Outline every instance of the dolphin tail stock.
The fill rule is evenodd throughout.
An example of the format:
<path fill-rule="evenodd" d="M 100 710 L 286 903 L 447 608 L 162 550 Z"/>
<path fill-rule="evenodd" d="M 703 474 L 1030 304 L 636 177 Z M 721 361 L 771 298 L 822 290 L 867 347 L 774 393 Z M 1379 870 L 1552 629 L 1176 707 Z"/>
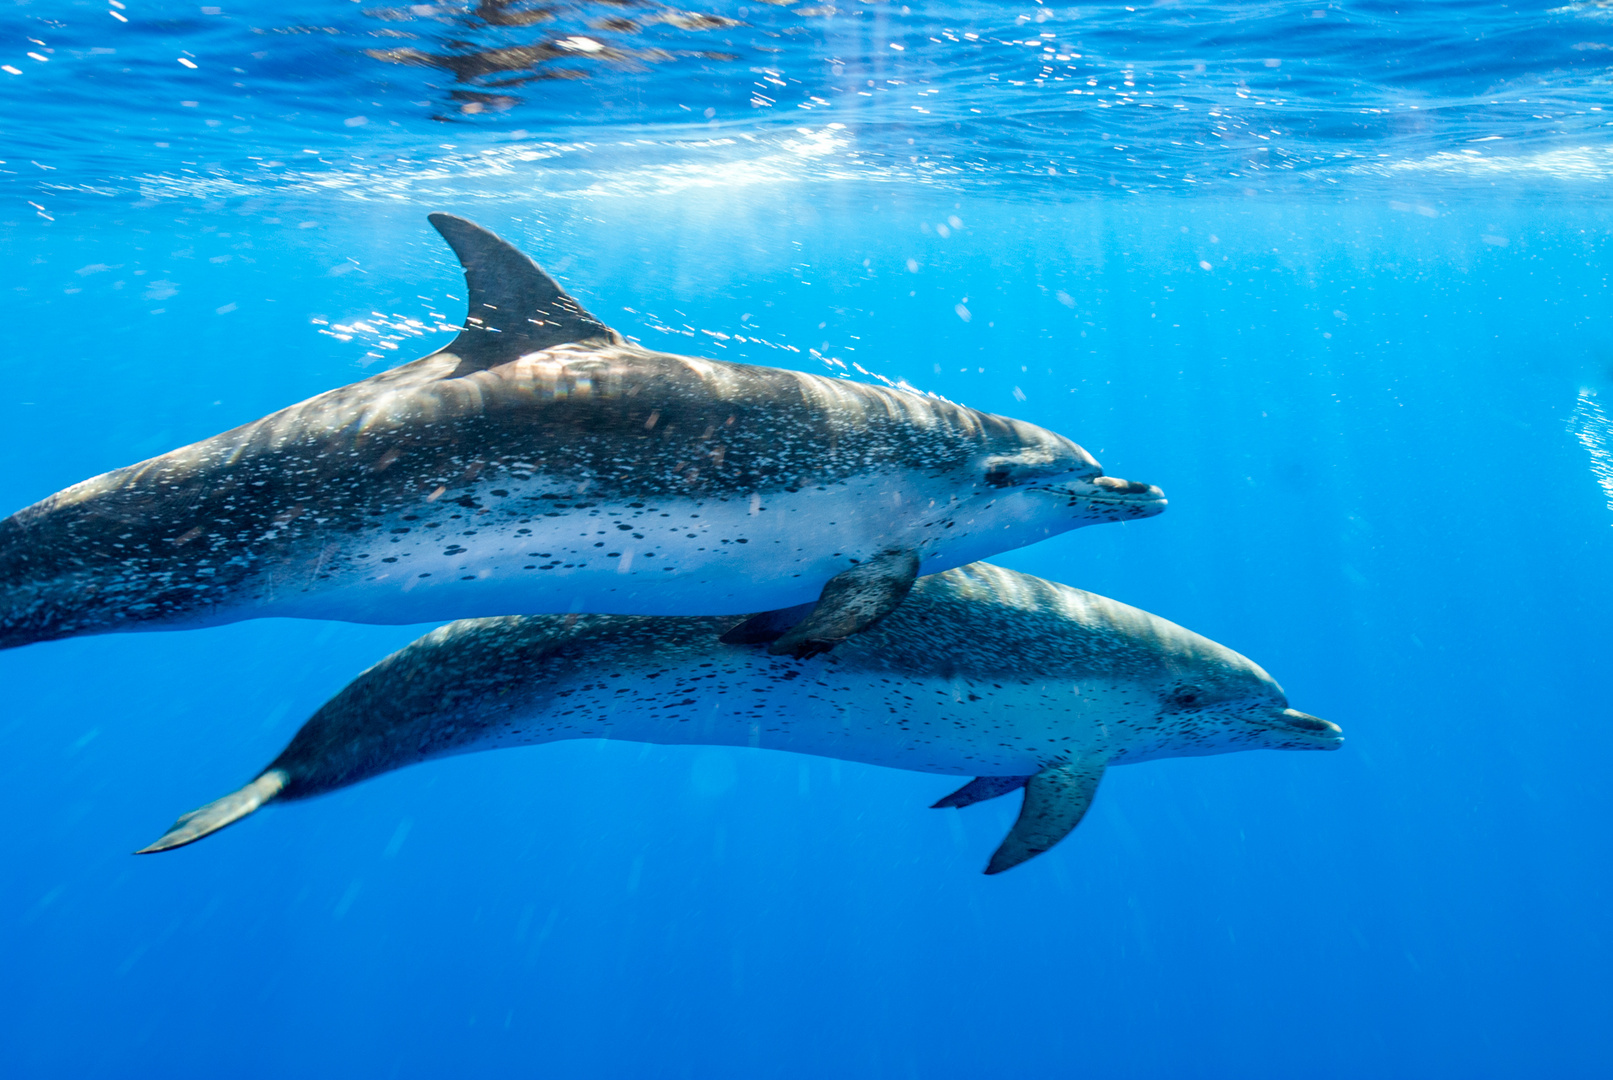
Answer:
<path fill-rule="evenodd" d="M 94 617 L 103 605 L 93 558 L 84 550 L 88 545 L 60 527 L 64 519 L 71 521 L 79 507 L 70 503 L 63 509 L 63 492 L 57 492 L 0 520 L 0 651 L 95 631 L 86 627 L 97 623 Z M 65 568 L 54 554 L 66 548 L 74 564 Z M 80 491 L 90 486 L 94 480 L 75 486 Z"/>
<path fill-rule="evenodd" d="M 460 335 L 444 349 L 461 360 L 453 377 L 468 375 L 560 344 L 588 341 L 622 345 L 622 337 L 587 311 L 526 255 L 490 231 L 461 217 L 435 212 L 427 218 L 448 243 L 462 264 L 467 286 L 467 318 Z"/>
<path fill-rule="evenodd" d="M 1007 836 L 991 857 L 985 873 L 990 876 L 1008 870 L 1053 847 L 1076 827 L 1087 812 L 1107 764 L 1105 758 L 1078 758 L 1045 768 L 1026 781 L 1024 799 L 1019 816 Z"/>
<path fill-rule="evenodd" d="M 801 659 L 827 652 L 840 642 L 871 627 L 897 607 L 911 590 L 920 566 L 918 553 L 911 551 L 887 551 L 829 579 L 810 615 L 772 642 L 768 651 L 775 656 L 788 654 Z M 763 617 L 758 616 L 725 635 L 735 635 Z"/>
<path fill-rule="evenodd" d="M 984 776 L 976 778 L 932 805 L 931 809 L 967 807 L 979 802 L 999 797 L 1024 786 L 1030 780 L 1031 776 Z"/>
<path fill-rule="evenodd" d="M 284 769 L 270 769 L 238 790 L 181 816 L 158 840 L 134 853 L 147 854 L 171 850 L 193 843 L 249 815 L 274 798 L 286 787 L 289 777 Z"/>

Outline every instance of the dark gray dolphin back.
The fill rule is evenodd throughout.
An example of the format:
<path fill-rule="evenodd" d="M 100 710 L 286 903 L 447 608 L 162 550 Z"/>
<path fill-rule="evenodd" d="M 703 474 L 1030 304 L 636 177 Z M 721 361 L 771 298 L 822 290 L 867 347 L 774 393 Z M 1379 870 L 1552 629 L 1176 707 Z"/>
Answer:
<path fill-rule="evenodd" d="M 461 358 L 455 377 L 515 360 L 520 356 L 566 343 L 595 340 L 618 344 L 622 341 L 615 332 L 591 315 L 525 254 L 486 229 L 457 216 L 433 212 L 428 219 L 450 245 L 463 266 L 468 290 L 468 312 L 463 330 L 446 349 Z"/>

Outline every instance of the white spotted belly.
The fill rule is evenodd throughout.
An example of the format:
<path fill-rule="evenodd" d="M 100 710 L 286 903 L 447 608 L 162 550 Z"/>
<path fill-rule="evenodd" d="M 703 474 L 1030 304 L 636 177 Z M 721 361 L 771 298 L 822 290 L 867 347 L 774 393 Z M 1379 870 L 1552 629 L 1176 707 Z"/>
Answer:
<path fill-rule="evenodd" d="M 911 476 L 865 478 L 828 488 L 717 498 L 636 499 L 629 502 L 537 501 L 555 483 L 483 498 L 484 508 L 445 514 L 443 507 L 410 507 L 362 536 L 332 538 L 319 553 L 318 573 L 299 570 L 270 578 L 260 605 L 266 614 L 366 622 L 400 623 L 498 615 L 555 613 L 725 615 L 783 608 L 814 601 L 828 578 L 888 549 L 919 549 L 924 559 L 920 573 L 938 572 L 1040 537 L 1048 528 L 1009 514 L 1007 529 L 999 519 L 1011 503 L 974 506 L 955 502 L 952 487 Z"/>

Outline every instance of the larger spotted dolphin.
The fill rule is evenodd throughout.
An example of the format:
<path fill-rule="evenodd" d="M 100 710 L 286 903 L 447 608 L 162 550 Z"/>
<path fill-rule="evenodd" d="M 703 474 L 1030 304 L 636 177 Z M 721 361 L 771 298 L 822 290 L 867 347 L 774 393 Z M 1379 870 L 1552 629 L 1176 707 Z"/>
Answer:
<path fill-rule="evenodd" d="M 1253 749 L 1335 749 L 1343 740 L 1338 726 L 1289 708 L 1282 689 L 1253 661 L 1161 618 L 1087 592 L 988 565 L 978 564 L 919 579 L 902 606 L 828 655 L 795 661 L 714 639 L 733 619 L 605 616 L 538 616 L 462 621 L 440 628 L 375 665 L 319 709 L 268 768 L 240 790 L 183 817 L 145 853 L 191 844 L 272 801 L 313 797 L 410 764 L 462 753 L 577 738 L 763 747 L 975 779 L 935 805 L 960 807 L 1024 787 L 1021 814 L 986 870 L 997 874 L 1050 848 L 1080 822 L 1108 765 Z"/>
<path fill-rule="evenodd" d="M 799 607 L 776 651 L 817 652 L 870 624 L 898 603 L 918 573 L 940 571 L 1091 523 L 1148 517 L 1165 506 L 1158 488 L 1107 477 L 1083 449 L 1053 432 L 930 397 L 790 371 L 659 353 L 633 346 L 583 309 L 528 258 L 492 233 L 453 215 L 429 218 L 461 258 L 470 295 L 464 330 L 442 350 L 214 437 L 74 485 L 0 522 L 0 648 L 83 634 L 204 626 L 269 615 L 389 623 L 550 612 L 713 615 Z"/>

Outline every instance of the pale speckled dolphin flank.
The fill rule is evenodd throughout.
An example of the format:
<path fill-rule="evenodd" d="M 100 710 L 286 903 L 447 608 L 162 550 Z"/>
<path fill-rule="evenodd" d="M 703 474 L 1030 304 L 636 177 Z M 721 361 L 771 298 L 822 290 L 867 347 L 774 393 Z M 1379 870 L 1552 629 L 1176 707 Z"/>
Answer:
<path fill-rule="evenodd" d="M 321 708 L 259 777 L 231 795 L 184 816 L 144 853 L 183 847 L 269 802 L 319 795 L 407 765 L 456 754 L 577 738 L 762 747 L 975 779 L 935 805 L 959 807 L 1025 787 L 1022 813 L 986 870 L 996 874 L 1050 848 L 1081 821 L 1107 765 L 1253 749 L 1334 749 L 1343 742 L 1338 726 L 1289 708 L 1283 691 L 1260 667 L 1235 652 L 1148 613 L 1083 591 L 982 563 L 923 578 L 893 613 L 826 656 L 792 660 L 714 640 L 733 620 L 694 617 L 548 616 L 467 620 L 444 626 L 373 666 Z"/>
<path fill-rule="evenodd" d="M 898 604 L 917 573 L 943 570 L 1083 525 L 1150 516 L 1165 506 L 1158 489 L 1105 476 L 1081 447 L 1045 429 L 919 395 L 789 371 L 657 353 L 631 345 L 583 309 L 522 253 L 471 222 L 439 213 L 430 217 L 464 264 L 470 307 L 465 329 L 446 349 L 209 439 L 75 485 L 0 522 L 0 648 L 83 634 L 210 625 L 269 615 L 395 623 L 522 613 L 732 614 L 818 603 L 773 649 L 808 654 L 852 634 Z"/>

